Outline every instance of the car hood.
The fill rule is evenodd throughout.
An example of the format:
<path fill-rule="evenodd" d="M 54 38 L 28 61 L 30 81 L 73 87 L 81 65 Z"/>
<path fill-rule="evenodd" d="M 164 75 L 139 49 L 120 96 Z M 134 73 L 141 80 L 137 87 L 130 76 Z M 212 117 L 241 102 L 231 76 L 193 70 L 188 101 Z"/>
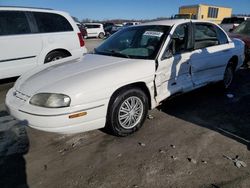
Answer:
<path fill-rule="evenodd" d="M 43 92 L 60 93 L 71 95 L 82 95 L 85 93 L 95 92 L 100 90 L 104 90 L 109 87 L 113 87 L 132 82 L 142 80 L 147 77 L 153 77 L 155 70 L 155 64 L 154 60 L 131 59 L 100 55 L 92 54 L 86 54 L 82 60 L 74 61 L 69 61 L 53 64 L 36 71 L 32 71 L 21 77 L 15 84 L 15 89 L 27 95 L 31 96 L 37 93 Z"/>
<path fill-rule="evenodd" d="M 239 34 L 231 33 L 229 34 L 230 38 L 236 38 L 240 39 L 245 42 L 245 43 L 248 47 L 249 49 L 250 47 L 250 36 Z"/>

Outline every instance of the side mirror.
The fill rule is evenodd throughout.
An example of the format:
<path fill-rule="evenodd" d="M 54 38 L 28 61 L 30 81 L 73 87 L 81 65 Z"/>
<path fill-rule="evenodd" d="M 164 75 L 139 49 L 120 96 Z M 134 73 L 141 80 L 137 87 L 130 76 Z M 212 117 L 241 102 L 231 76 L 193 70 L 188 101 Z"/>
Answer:
<path fill-rule="evenodd" d="M 168 59 L 172 57 L 173 55 L 173 53 L 171 49 L 168 49 L 164 54 L 164 59 Z"/>

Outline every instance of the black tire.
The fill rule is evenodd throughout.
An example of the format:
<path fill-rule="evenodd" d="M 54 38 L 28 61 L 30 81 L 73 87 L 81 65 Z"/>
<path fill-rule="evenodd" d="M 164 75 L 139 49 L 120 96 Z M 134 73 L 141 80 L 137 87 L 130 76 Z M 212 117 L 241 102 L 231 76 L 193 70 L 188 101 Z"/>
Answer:
<path fill-rule="evenodd" d="M 98 38 L 103 39 L 104 39 L 105 36 L 104 33 L 100 32 L 102 33 L 99 33 Z"/>
<path fill-rule="evenodd" d="M 229 64 L 226 68 L 225 72 L 224 73 L 223 81 L 222 84 L 223 82 L 223 87 L 224 89 L 228 89 L 231 85 L 233 81 L 234 77 L 234 66 L 233 68 L 232 64 Z"/>
<path fill-rule="evenodd" d="M 119 93 L 112 97 L 110 102 L 107 114 L 107 120 L 105 128 L 108 133 L 118 136 L 124 137 L 129 135 L 139 130 L 142 126 L 146 118 L 148 111 L 148 99 L 146 95 L 142 90 L 135 88 L 130 88 L 128 89 L 124 89 L 119 92 Z M 129 111 L 131 112 L 126 111 L 126 115 L 123 111 L 125 105 L 126 107 L 126 102 L 132 101 L 133 99 L 135 101 L 133 107 L 132 103 L 130 103 L 133 108 Z M 126 126 L 125 118 L 123 122 L 122 116 L 129 116 L 128 124 L 130 124 L 130 126 L 127 125 Z M 120 114 L 124 113 L 123 115 Z"/>
<path fill-rule="evenodd" d="M 69 56 L 69 55 L 63 52 L 59 51 L 52 51 L 54 52 L 50 52 L 45 58 L 44 63 L 47 63 L 61 59 Z"/>

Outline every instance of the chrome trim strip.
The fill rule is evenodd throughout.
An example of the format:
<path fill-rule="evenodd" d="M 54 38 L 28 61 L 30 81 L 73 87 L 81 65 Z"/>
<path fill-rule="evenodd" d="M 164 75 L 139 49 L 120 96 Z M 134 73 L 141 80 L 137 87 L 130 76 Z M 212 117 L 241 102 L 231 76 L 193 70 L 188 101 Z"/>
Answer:
<path fill-rule="evenodd" d="M 5 62 L 17 60 L 29 59 L 30 58 L 34 58 L 37 56 L 28 56 L 26 57 L 16 58 L 10 59 L 0 60 L 0 63 Z"/>
<path fill-rule="evenodd" d="M 67 115 L 80 112 L 85 111 L 91 110 L 97 108 L 104 106 L 104 104 L 96 106 L 89 108 L 85 109 L 72 112 L 59 114 L 49 115 L 45 115 L 37 114 L 26 112 L 22 110 L 17 110 L 19 111 L 27 114 L 36 116 L 47 117 L 60 116 Z"/>

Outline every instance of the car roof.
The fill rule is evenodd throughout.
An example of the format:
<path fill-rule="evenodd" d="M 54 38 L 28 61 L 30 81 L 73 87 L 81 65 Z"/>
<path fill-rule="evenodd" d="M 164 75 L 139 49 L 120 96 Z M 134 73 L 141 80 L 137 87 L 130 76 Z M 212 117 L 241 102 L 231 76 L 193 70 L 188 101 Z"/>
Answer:
<path fill-rule="evenodd" d="M 246 20 L 250 19 L 250 17 L 244 16 L 234 16 L 232 17 L 226 17 L 222 20 L 227 19 L 231 19 L 244 18 L 242 19 Z"/>
<path fill-rule="evenodd" d="M 213 22 L 200 20 L 183 19 L 182 19 L 172 19 L 168 20 L 163 20 L 159 21 L 147 22 L 139 25 L 163 25 L 168 26 L 179 25 L 185 23 L 192 22 L 196 23 L 194 22 L 205 23 L 209 23 L 214 24 Z"/>
<path fill-rule="evenodd" d="M 85 23 L 83 24 L 93 25 L 91 24 L 96 25 L 104 25 L 101 23 Z"/>
<path fill-rule="evenodd" d="M 27 11 L 42 12 L 53 13 L 64 14 L 68 14 L 67 12 L 61 11 L 56 10 L 48 8 L 43 8 L 31 7 L 15 6 L 0 6 L 0 10 L 5 11 Z"/>

